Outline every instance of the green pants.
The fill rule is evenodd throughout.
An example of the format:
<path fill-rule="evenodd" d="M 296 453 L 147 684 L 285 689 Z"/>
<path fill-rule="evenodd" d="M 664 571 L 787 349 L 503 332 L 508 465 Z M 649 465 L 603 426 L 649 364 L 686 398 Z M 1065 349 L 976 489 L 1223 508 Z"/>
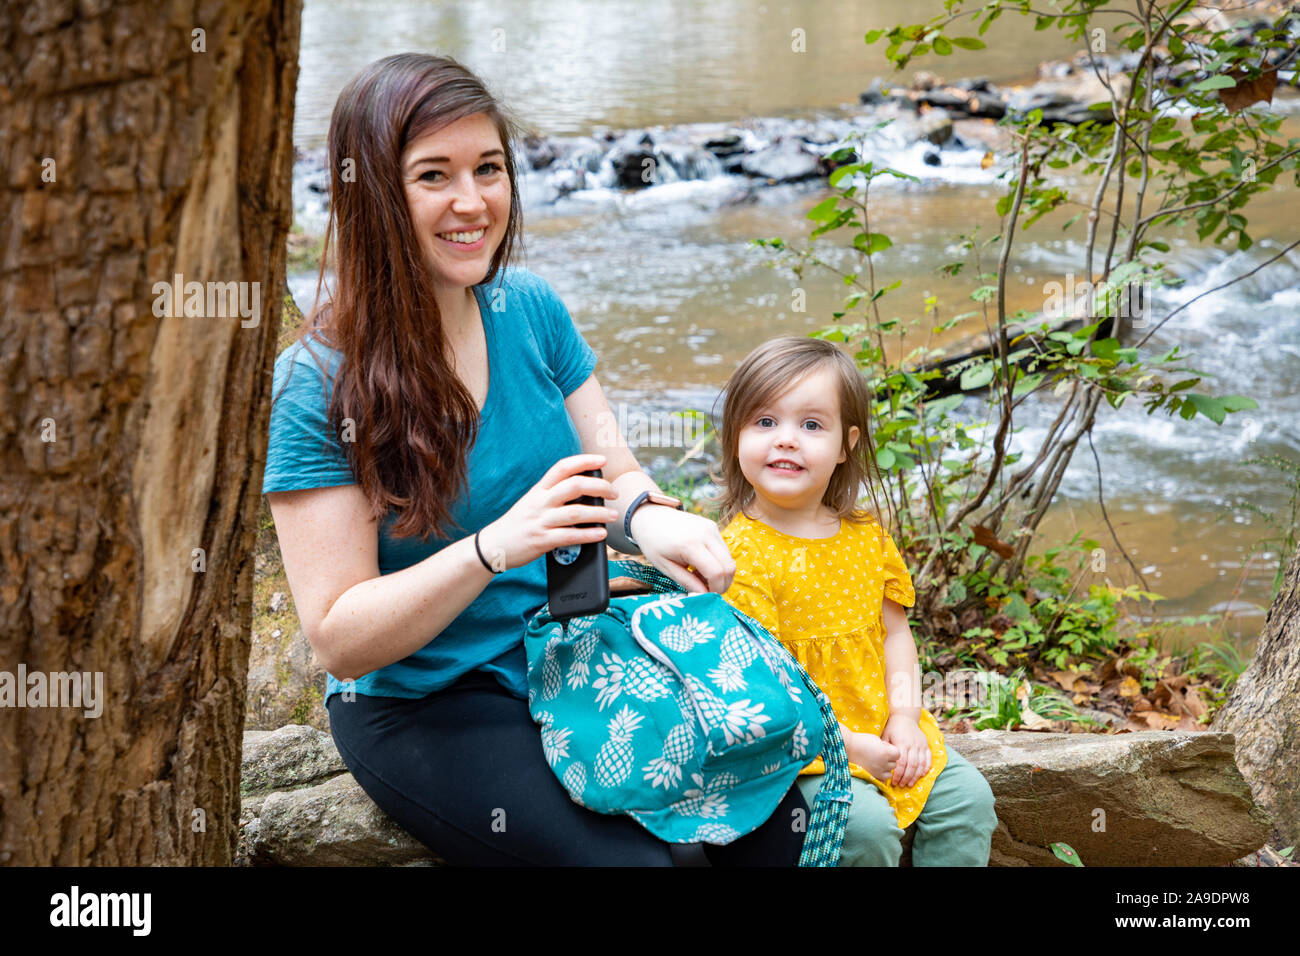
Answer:
<path fill-rule="evenodd" d="M 981 773 L 952 748 L 947 748 L 947 766 L 939 773 L 917 822 L 912 848 L 913 866 L 987 866 L 993 830 L 997 824 L 992 791 Z M 898 827 L 894 811 L 879 790 L 870 782 L 852 777 L 852 803 L 838 866 L 898 866 L 901 854 L 904 831 Z M 800 775 L 796 782 L 810 807 L 823 780 L 822 775 Z"/>

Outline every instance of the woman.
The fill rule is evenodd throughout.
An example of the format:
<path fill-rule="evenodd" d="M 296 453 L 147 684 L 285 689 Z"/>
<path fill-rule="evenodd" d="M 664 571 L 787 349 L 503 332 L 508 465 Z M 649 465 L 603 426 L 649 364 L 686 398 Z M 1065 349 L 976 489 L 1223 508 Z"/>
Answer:
<path fill-rule="evenodd" d="M 330 125 L 331 235 L 337 243 L 337 289 L 277 362 L 265 486 L 301 625 L 329 676 L 326 704 L 335 741 L 348 768 L 378 805 L 450 864 L 669 864 L 684 858 L 628 818 L 598 815 L 572 803 L 548 766 L 526 703 L 525 622 L 546 600 L 544 553 L 556 547 L 604 540 L 620 551 L 640 553 L 689 590 L 724 592 L 736 568 L 714 523 L 662 504 L 641 503 L 624 534 L 626 512 L 643 491 L 658 491 L 623 442 L 593 370 L 596 359 L 547 282 L 508 263 L 522 224 L 511 142 L 516 127 L 471 72 L 449 58 L 405 53 L 370 64 L 339 95 Z M 730 846 L 703 848 L 710 863 L 726 865 L 797 863 L 808 806 L 794 787 L 766 824 Z M 565 504 L 583 494 L 605 499 L 603 507 Z"/>

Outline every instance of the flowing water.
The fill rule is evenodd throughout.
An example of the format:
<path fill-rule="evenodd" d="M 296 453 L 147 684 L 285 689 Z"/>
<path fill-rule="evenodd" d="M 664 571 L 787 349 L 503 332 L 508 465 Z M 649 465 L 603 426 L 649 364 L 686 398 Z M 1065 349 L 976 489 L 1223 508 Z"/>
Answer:
<path fill-rule="evenodd" d="M 306 0 L 294 140 L 304 148 L 322 144 L 337 91 L 360 67 L 381 56 L 410 49 L 449 53 L 476 70 L 539 135 L 570 136 L 633 128 L 715 122 L 739 126 L 752 117 L 839 116 L 877 76 L 896 82 L 879 45 L 865 46 L 864 32 L 941 13 L 940 2 L 665 3 L 593 2 L 467 2 Z M 1041 531 L 1036 553 L 1081 531 L 1104 548 L 1106 566 L 1080 583 L 1137 581 L 1111 540 L 1098 506 L 1099 472 L 1110 522 L 1152 590 L 1163 595 L 1157 617 L 1215 614 L 1219 623 L 1185 630 L 1174 645 L 1222 632 L 1248 649 L 1263 624 L 1278 554 L 1276 531 L 1258 511 L 1286 519 L 1290 492 L 1280 471 L 1244 462 L 1265 454 L 1300 461 L 1300 248 L 1249 278 L 1191 304 L 1150 338 L 1151 355 L 1179 344 L 1210 394 L 1248 394 L 1260 408 L 1229 416 L 1225 423 L 1147 415 L 1140 405 L 1102 406 L 1094 433 L 1097 462 L 1086 444 L 1077 451 Z M 808 332 L 830 323 L 845 288 L 830 272 L 808 271 L 802 281 L 767 265 L 771 257 L 748 240 L 776 235 L 801 245 L 810 231 L 805 211 L 829 194 L 824 183 L 766 187 L 742 203 L 728 202 L 735 178 L 719 173 L 631 193 L 591 188 L 548 203 L 538 173 L 525 180 L 525 264 L 554 285 L 600 359 L 596 371 L 613 405 L 629 416 L 688 408 L 709 410 L 729 373 L 755 344 L 773 335 Z M 872 185 L 872 230 L 887 233 L 895 244 L 875 261 L 879 285 L 902 279 L 903 286 L 886 301 L 886 314 L 920 320 L 926 295 L 938 296 L 940 321 L 971 308 L 972 264 L 954 279 L 937 270 L 958 257 L 957 236 L 998 232 L 999 168 L 981 168 L 982 149 L 944 149 L 941 167 L 925 165 L 923 145 L 892 140 L 885 130 L 870 143 L 873 159 L 922 177 L 919 184 L 884 178 Z M 1300 236 L 1300 191 L 1285 179 L 1245 210 L 1256 245 L 1245 253 L 1200 242 L 1191 231 L 1164 230 L 1183 288 L 1160 290 L 1153 313 L 1156 317 L 1255 267 Z M 909 68 L 935 70 L 947 78 L 981 76 L 1005 85 L 1031 80 L 1039 60 L 1069 56 L 1077 47 L 1054 30 L 1034 34 L 1031 23 L 1006 15 L 985 36 L 988 50 L 925 58 Z M 1045 282 L 1082 272 L 1082 224 L 1060 229 L 1077 206 L 1018 235 L 1010 281 L 1010 308 L 1042 309 Z M 1032 455 L 1059 405 L 1049 397 L 1018 410 L 1012 448 Z M 983 329 L 982 317 L 935 335 L 929 317 L 895 348 L 948 344 Z M 290 278 L 300 305 L 309 305 L 308 276 Z M 828 247 L 824 257 L 847 272 L 855 258 Z M 794 287 L 807 290 L 806 312 L 792 310 Z M 802 30 L 807 53 L 790 52 L 794 30 Z M 961 414 L 978 419 L 981 401 L 968 398 Z M 982 269 L 995 269 L 997 248 L 984 248 Z M 1300 120 L 1291 113 L 1284 132 L 1300 137 Z M 645 464 L 665 448 L 643 447 L 639 457 Z M 1065 178 L 1084 197 L 1088 182 Z"/>

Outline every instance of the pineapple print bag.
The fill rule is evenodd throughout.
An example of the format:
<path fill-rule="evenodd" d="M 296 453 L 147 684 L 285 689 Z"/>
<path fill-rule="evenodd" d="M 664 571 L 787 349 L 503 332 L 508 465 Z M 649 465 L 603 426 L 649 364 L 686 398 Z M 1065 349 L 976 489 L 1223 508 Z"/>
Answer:
<path fill-rule="evenodd" d="M 573 800 L 596 812 L 628 815 L 665 842 L 728 844 L 768 820 L 802 768 L 822 752 L 827 774 L 813 806 L 800 866 L 837 866 L 851 799 L 848 764 L 837 720 L 825 695 L 778 641 L 757 622 L 714 593 L 690 594 L 654 567 L 636 562 L 615 562 L 610 576 L 630 576 L 655 588 L 651 594 L 612 598 L 602 614 L 557 621 L 545 606 L 530 619 L 525 636 L 531 717 L 540 725 L 545 758 Z"/>

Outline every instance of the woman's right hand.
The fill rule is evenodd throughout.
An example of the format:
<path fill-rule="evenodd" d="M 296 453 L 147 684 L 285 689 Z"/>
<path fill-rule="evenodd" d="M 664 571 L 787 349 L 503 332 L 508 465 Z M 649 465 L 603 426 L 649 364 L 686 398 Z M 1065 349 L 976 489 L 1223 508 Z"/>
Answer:
<path fill-rule="evenodd" d="M 608 507 L 566 503 L 584 495 L 603 498 L 607 503 L 618 495 L 610 481 L 585 475 L 581 473 L 602 468 L 607 463 L 604 455 L 584 453 L 560 459 L 504 515 L 481 530 L 479 540 L 482 551 L 494 570 L 504 570 L 528 564 L 554 548 L 603 541 L 607 535 L 605 525 L 618 518 L 618 512 Z M 596 523 L 597 527 L 572 527 L 581 524 Z"/>

